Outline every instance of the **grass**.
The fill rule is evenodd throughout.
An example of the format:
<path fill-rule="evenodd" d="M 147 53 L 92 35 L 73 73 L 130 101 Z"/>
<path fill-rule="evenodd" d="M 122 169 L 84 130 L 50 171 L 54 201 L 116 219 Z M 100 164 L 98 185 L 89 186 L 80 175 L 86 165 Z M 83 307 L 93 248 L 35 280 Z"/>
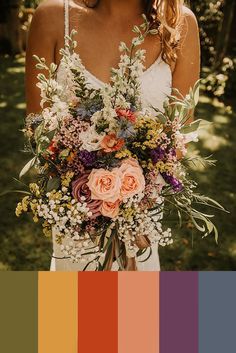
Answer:
<path fill-rule="evenodd" d="M 195 116 L 206 119 L 212 122 L 203 133 L 197 147 L 203 155 L 207 156 L 213 153 L 213 158 L 218 160 L 216 167 L 212 167 L 204 171 L 199 168 L 191 171 L 199 183 L 199 192 L 204 193 L 214 198 L 229 210 L 231 214 L 216 212 L 215 222 L 219 231 L 219 242 L 218 246 L 211 235 L 203 240 L 198 233 L 192 234 L 192 230 L 177 229 L 174 245 L 164 248 L 159 248 L 162 270 L 236 270 L 236 224 L 235 220 L 236 210 L 235 180 L 236 170 L 236 146 L 235 142 L 236 130 L 236 116 L 218 102 L 202 96 Z M 1 143 L 0 158 L 1 171 L 0 178 L 0 192 L 20 187 L 12 178 L 17 176 L 27 157 L 19 151 L 23 148 L 23 134 L 18 131 L 22 128 L 25 111 L 24 84 L 24 57 L 11 58 L 2 56 L 0 66 L 0 116 L 1 120 L 0 139 Z M 48 270 L 50 265 L 50 258 L 52 250 L 51 241 L 43 236 L 40 227 L 34 224 L 28 216 L 19 219 L 15 216 L 14 211 L 19 195 L 9 194 L 0 198 L 0 270 Z"/>

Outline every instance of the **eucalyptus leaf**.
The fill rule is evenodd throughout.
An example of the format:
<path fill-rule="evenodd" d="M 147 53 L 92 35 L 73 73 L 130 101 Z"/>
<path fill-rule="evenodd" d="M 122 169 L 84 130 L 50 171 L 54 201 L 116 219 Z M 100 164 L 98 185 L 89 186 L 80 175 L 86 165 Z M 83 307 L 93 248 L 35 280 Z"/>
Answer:
<path fill-rule="evenodd" d="M 46 192 L 51 192 L 53 190 L 57 190 L 59 188 L 60 184 L 60 178 L 56 177 L 54 178 L 52 178 L 48 180 L 46 190 L 48 191 Z"/>
<path fill-rule="evenodd" d="M 179 222 L 180 229 L 182 226 L 182 216 L 180 210 L 177 210 Z"/>
<path fill-rule="evenodd" d="M 196 221 L 194 217 L 190 215 L 191 220 L 195 226 L 200 232 L 204 232 L 206 228 L 204 226 L 200 226 Z"/>
<path fill-rule="evenodd" d="M 8 190 L 6 191 L 5 191 L 1 193 L 0 192 L 0 197 L 4 196 L 10 193 L 17 193 L 26 195 L 31 196 L 31 193 L 26 191 L 20 190 Z"/>
<path fill-rule="evenodd" d="M 217 209 L 223 210 L 224 211 L 228 213 L 230 212 L 228 211 L 220 204 L 215 200 L 209 197 L 201 195 L 193 194 L 194 198 L 195 198 L 200 201 L 204 204 L 212 207 L 212 205 L 215 205 Z"/>
<path fill-rule="evenodd" d="M 185 134 L 187 133 L 194 132 L 198 130 L 200 126 L 203 121 L 202 119 L 197 119 L 199 120 L 196 120 L 190 124 L 186 125 L 181 128 L 180 132 Z"/>
<path fill-rule="evenodd" d="M 200 89 L 201 79 L 199 79 L 195 84 L 193 90 L 193 97 L 195 105 L 197 105 L 199 100 L 199 95 Z"/>
<path fill-rule="evenodd" d="M 36 155 L 35 157 L 34 157 L 24 166 L 19 175 L 19 178 L 21 178 L 34 166 L 37 159 Z"/>
<path fill-rule="evenodd" d="M 42 134 L 43 130 L 43 123 L 42 123 L 35 129 L 34 136 L 34 137 L 37 144 Z"/>

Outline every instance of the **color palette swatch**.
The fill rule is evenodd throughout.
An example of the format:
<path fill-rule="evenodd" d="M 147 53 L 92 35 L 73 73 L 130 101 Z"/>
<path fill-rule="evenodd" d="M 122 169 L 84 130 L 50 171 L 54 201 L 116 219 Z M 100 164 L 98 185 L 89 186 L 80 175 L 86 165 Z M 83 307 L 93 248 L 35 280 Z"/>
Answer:
<path fill-rule="evenodd" d="M 236 306 L 235 302 L 236 294 L 236 272 L 87 272 L 0 272 L 0 351 L 6 353 L 22 352 L 27 353 L 92 353 L 96 352 L 111 353 L 180 353 L 232 353 L 236 351 Z"/>

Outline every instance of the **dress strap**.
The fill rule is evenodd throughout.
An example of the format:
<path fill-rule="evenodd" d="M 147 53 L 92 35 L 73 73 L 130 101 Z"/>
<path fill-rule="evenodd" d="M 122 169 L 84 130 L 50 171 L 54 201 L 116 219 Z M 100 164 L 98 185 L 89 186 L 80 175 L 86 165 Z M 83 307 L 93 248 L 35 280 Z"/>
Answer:
<path fill-rule="evenodd" d="M 64 0 L 64 9 L 65 23 L 64 32 L 65 36 L 68 36 L 69 34 L 69 0 Z M 65 40 L 65 46 L 67 42 L 67 41 L 66 37 Z"/>

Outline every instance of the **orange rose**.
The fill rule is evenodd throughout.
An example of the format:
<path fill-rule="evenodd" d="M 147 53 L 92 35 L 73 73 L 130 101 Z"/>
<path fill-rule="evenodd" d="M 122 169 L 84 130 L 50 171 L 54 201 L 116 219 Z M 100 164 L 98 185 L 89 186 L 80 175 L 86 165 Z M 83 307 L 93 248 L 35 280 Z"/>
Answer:
<path fill-rule="evenodd" d="M 118 201 L 112 202 L 103 201 L 101 206 L 100 211 L 103 216 L 111 218 L 115 218 L 118 215 L 119 211 L 120 200 L 116 200 Z"/>
<path fill-rule="evenodd" d="M 87 184 L 91 192 L 91 198 L 93 199 L 105 201 L 110 202 L 116 202 L 120 198 L 121 178 L 120 172 L 118 168 L 115 168 L 111 171 L 107 170 L 100 168 L 102 169 L 93 169 L 88 178 L 88 182 Z"/>
<path fill-rule="evenodd" d="M 107 135 L 106 135 L 101 142 L 100 145 L 105 152 L 111 152 L 119 150 L 123 147 L 124 143 L 124 140 L 117 137 L 115 133 L 111 133 Z"/>
<path fill-rule="evenodd" d="M 131 158 L 124 160 L 120 168 L 119 168 L 122 175 L 121 179 L 122 183 L 121 188 L 121 196 L 125 198 L 131 197 L 142 192 L 145 188 L 145 180 L 142 169 L 136 160 L 132 158 Z"/>

